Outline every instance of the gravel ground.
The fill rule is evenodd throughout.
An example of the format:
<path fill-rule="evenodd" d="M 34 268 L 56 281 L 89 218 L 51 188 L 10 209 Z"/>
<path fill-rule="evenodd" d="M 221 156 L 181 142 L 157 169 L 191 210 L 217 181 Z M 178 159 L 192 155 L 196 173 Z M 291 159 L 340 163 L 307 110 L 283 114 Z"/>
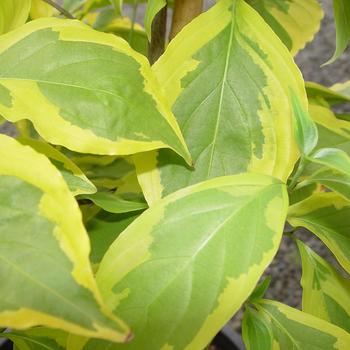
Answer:
<path fill-rule="evenodd" d="M 345 81 L 350 79 L 350 49 L 339 59 L 333 64 L 322 67 L 320 66 L 333 55 L 335 44 L 335 33 L 332 10 L 332 0 L 321 1 L 326 13 L 322 23 L 322 26 L 314 41 L 307 45 L 305 49 L 298 54 L 296 61 L 300 68 L 306 80 L 318 82 L 329 86 L 335 83 Z M 281 301 L 293 307 L 300 307 L 301 297 L 301 290 L 299 282 L 301 273 L 298 253 L 294 244 L 289 237 L 284 237 L 279 251 L 275 259 L 266 272 L 272 276 L 271 287 L 267 293 L 267 297 Z M 297 234 L 301 238 L 313 249 L 320 255 L 336 264 L 331 254 L 325 246 L 314 236 L 305 230 Z M 13 134 L 13 130 L 7 123 L 0 127 L 0 132 Z M 235 317 L 234 327 L 239 329 L 239 321 L 240 315 Z"/>

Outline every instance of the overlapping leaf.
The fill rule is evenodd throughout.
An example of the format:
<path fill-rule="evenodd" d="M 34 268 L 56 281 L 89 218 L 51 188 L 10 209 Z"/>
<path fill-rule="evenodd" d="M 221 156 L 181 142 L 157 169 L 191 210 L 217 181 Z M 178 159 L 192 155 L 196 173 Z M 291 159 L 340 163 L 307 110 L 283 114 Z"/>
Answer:
<path fill-rule="evenodd" d="M 295 227 L 303 226 L 319 237 L 328 247 L 333 253 L 341 265 L 350 273 L 350 202 L 334 192 L 316 192 L 306 199 L 291 206 L 289 210 L 288 219 L 289 223 Z"/>
<path fill-rule="evenodd" d="M 301 284 L 303 289 L 302 304 L 303 311 L 325 320 L 344 329 L 350 333 L 350 280 L 344 278 L 326 261 L 319 256 L 299 240 L 297 242 L 301 257 L 302 265 L 302 275 Z"/>
<path fill-rule="evenodd" d="M 53 163 L 60 172 L 67 184 L 69 188 L 74 195 L 96 193 L 96 188 L 91 182 L 84 174 L 79 167 L 74 164 L 70 159 L 56 149 L 50 145 L 44 142 L 37 140 L 22 138 L 17 140 L 24 145 L 28 145 L 39 153 L 43 154 L 50 159 L 51 163 Z"/>
<path fill-rule="evenodd" d="M 31 6 L 31 0 L 0 0 L 0 34 L 6 33 L 24 24 L 28 18 Z"/>
<path fill-rule="evenodd" d="M 46 18 L 33 21 L 1 38 L 0 45 L 0 113 L 7 119 L 13 122 L 23 119 L 30 119 L 41 136 L 51 143 L 62 145 L 72 150 L 84 153 L 103 154 L 130 154 L 168 146 L 183 156 L 189 161 L 190 157 L 175 119 L 171 112 L 145 57 L 132 50 L 125 41 L 112 35 L 95 31 L 80 22 L 54 18 L 50 19 Z"/>
<path fill-rule="evenodd" d="M 257 344 L 265 345 L 262 350 L 288 349 L 305 350 L 330 350 L 334 349 L 341 350 L 347 350 L 350 343 L 350 334 L 339 327 L 311 315 L 277 302 L 268 300 L 262 300 L 255 305 L 258 311 L 249 313 L 245 326 L 255 327 L 256 333 L 245 329 L 243 332 L 248 350 L 256 350 L 260 347 L 252 347 Z"/>
<path fill-rule="evenodd" d="M 299 50 L 303 49 L 307 42 L 311 41 L 320 28 L 321 21 L 323 17 L 323 11 L 321 6 L 317 0 L 281 0 L 277 1 L 273 0 L 246 0 L 250 5 L 255 8 L 280 38 L 289 49 L 293 55 L 297 54 Z"/>
<path fill-rule="evenodd" d="M 58 12 L 54 9 L 54 7 L 47 3 L 42 0 L 31 0 L 31 6 L 30 15 L 31 19 L 35 19 L 43 17 L 49 17 L 53 16 L 53 15 Z"/>
<path fill-rule="evenodd" d="M 89 260 L 90 247 L 88 237 L 81 221 L 81 216 L 77 204 L 60 174 L 47 158 L 27 146 L 22 145 L 10 137 L 0 135 L 0 206 L 0 235 L 1 239 L 0 252 L 0 279 L 7 282 L 0 285 L 0 326 L 21 329 L 39 325 L 62 329 L 83 335 L 118 341 L 125 341 L 129 335 L 128 327 L 108 310 L 102 302 L 91 268 Z"/>
<path fill-rule="evenodd" d="M 277 36 L 260 16 L 243 0 L 221 0 L 207 12 L 199 16 L 183 29 L 169 45 L 165 53 L 153 66 L 156 74 L 164 89 L 179 123 L 194 160 L 193 168 L 188 167 L 180 158 L 168 152 L 150 153 L 149 155 L 135 158 L 139 179 L 149 203 L 178 189 L 213 177 L 243 172 L 248 170 L 268 174 L 286 180 L 292 170 L 298 154 L 294 138 L 292 124 L 293 112 L 291 104 L 291 92 L 297 96 L 302 107 L 306 108 L 307 103 L 303 80 L 290 54 Z"/>
<path fill-rule="evenodd" d="M 166 6 L 168 1 L 164 0 L 149 0 L 147 4 L 147 5 L 144 22 L 145 22 L 145 27 L 149 40 L 151 39 L 151 35 L 152 23 L 154 18 L 160 10 Z"/>
<path fill-rule="evenodd" d="M 281 237 L 287 203 L 285 185 L 269 176 L 248 174 L 243 174 L 213 179 L 181 190 L 165 198 L 146 211 L 129 226 L 110 247 L 100 265 L 97 275 L 99 287 L 107 304 L 117 313 L 121 313 L 130 324 L 135 333 L 134 339 L 124 347 L 128 349 L 158 350 L 169 348 L 176 350 L 185 349 L 202 349 L 238 309 L 254 288 L 260 276 L 273 257 L 277 250 Z M 90 341 L 83 349 L 106 349 L 107 343 Z M 123 349 L 116 344 L 109 349 Z"/>

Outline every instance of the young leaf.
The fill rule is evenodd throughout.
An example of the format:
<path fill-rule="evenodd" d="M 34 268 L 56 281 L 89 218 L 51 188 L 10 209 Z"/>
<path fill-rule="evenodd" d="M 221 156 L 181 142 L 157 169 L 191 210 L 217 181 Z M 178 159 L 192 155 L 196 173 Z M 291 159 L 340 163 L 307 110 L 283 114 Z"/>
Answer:
<path fill-rule="evenodd" d="M 99 192 L 92 194 L 88 195 L 88 194 L 81 196 L 81 198 L 85 198 L 90 200 L 98 206 L 104 210 L 109 212 L 118 214 L 142 210 L 147 208 L 147 204 L 142 200 L 138 201 L 134 201 L 128 200 L 119 195 L 107 192 Z"/>
<path fill-rule="evenodd" d="M 217 178 L 183 189 L 163 199 L 147 210 L 128 227 L 109 248 L 100 265 L 97 275 L 97 280 L 105 301 L 117 313 L 121 313 L 131 325 L 135 335 L 133 340 L 127 346 L 131 349 L 202 349 L 239 308 L 252 291 L 266 267 L 270 263 L 278 248 L 284 224 L 285 213 L 288 203 L 285 185 L 272 177 L 247 173 L 239 175 Z M 105 349 L 100 342 L 90 341 L 84 349 Z M 112 349 L 120 349 L 117 344 Z"/>
<path fill-rule="evenodd" d="M 274 338 L 271 326 L 269 320 L 265 318 L 263 314 L 258 312 L 254 308 L 247 307 L 244 313 L 244 316 L 242 322 L 242 332 L 243 340 L 247 350 L 268 350 L 273 349 Z"/>
<path fill-rule="evenodd" d="M 268 276 L 256 287 L 251 295 L 250 294 L 249 300 L 253 301 L 256 299 L 261 299 L 264 295 L 269 287 L 271 280 L 271 276 Z"/>
<path fill-rule="evenodd" d="M 326 64 L 333 63 L 336 59 L 340 57 L 347 47 L 350 40 L 350 2 L 347 0 L 333 0 L 333 4 L 334 16 L 336 27 L 336 49 L 332 57 Z"/>
<path fill-rule="evenodd" d="M 76 21 L 53 18 L 46 18 L 33 21 L 2 37 L 0 44 L 0 113 L 7 119 L 13 122 L 23 119 L 30 119 L 40 135 L 50 143 L 62 145 L 72 150 L 84 153 L 115 155 L 131 154 L 163 147 L 169 147 L 190 161 L 190 157 L 175 119 L 167 105 L 160 88 L 146 58 L 132 50 L 125 41 L 112 35 L 95 31 L 88 26 Z"/>
<path fill-rule="evenodd" d="M 152 23 L 154 18 L 160 10 L 166 6 L 168 1 L 164 0 L 150 0 L 147 2 L 147 6 L 144 20 L 146 32 L 148 37 L 148 40 L 151 41 Z"/>
<path fill-rule="evenodd" d="M 303 289 L 302 304 L 303 311 L 325 320 L 344 329 L 350 333 L 350 280 L 342 277 L 330 264 L 315 253 L 303 243 L 299 240 L 297 241 L 302 263 L 302 275 L 301 284 Z"/>
<path fill-rule="evenodd" d="M 58 169 L 66 182 L 70 190 L 74 195 L 96 193 L 96 188 L 91 182 L 84 174 L 79 167 L 74 164 L 70 159 L 56 149 L 50 145 L 42 141 L 24 138 L 20 138 L 16 140 L 18 140 L 21 144 L 29 146 L 39 153 L 43 154 L 50 159 L 51 163 Z"/>
<path fill-rule="evenodd" d="M 0 285 L 0 327 L 19 329 L 40 325 L 61 329 L 83 335 L 124 342 L 129 336 L 128 327 L 108 310 L 103 303 L 91 270 L 89 259 L 90 246 L 88 237 L 81 221 L 81 216 L 76 202 L 70 192 L 61 175 L 45 156 L 36 152 L 28 146 L 24 146 L 8 136 L 0 135 L 0 223 L 0 235 L 1 239 L 0 252 L 0 276 L 6 276 L 6 282 Z"/>
<path fill-rule="evenodd" d="M 291 52 L 293 56 L 297 54 L 299 50 L 303 49 L 308 42 L 312 40 L 315 34 L 319 31 L 322 18 L 323 18 L 323 11 L 321 6 L 317 0 L 281 0 L 277 1 L 265 0 L 246 0 L 264 19 L 271 27 Z"/>
<path fill-rule="evenodd" d="M 288 219 L 289 223 L 295 227 L 301 226 L 306 228 L 319 237 L 329 248 L 346 271 L 350 273 L 350 203 L 338 194 L 333 192 L 323 193 L 325 192 L 317 192 L 303 201 L 297 203 L 289 208 Z"/>
<path fill-rule="evenodd" d="M 111 5 L 112 4 L 115 11 L 115 14 L 118 16 L 122 16 L 122 10 L 123 4 L 123 0 L 110 0 Z"/>
<path fill-rule="evenodd" d="M 273 343 L 271 348 L 264 348 L 264 350 L 282 349 L 313 350 L 330 350 L 334 349 L 341 350 L 347 350 L 350 343 L 350 334 L 338 327 L 319 318 L 277 302 L 268 300 L 263 300 L 255 305 L 258 309 L 260 320 L 264 320 L 264 327 L 270 325 L 270 329 L 273 333 Z M 265 332 L 265 339 L 260 341 L 267 342 L 266 335 L 269 336 L 269 333 Z"/>
<path fill-rule="evenodd" d="M 292 91 L 292 104 L 294 112 L 294 129 L 295 133 L 296 141 L 298 145 L 300 152 L 305 156 L 309 155 L 316 146 L 318 141 L 318 131 L 316 126 L 314 122 L 310 116 L 307 110 L 300 102 L 298 97 Z"/>
<path fill-rule="evenodd" d="M 29 15 L 30 10 L 31 6 L 31 0 L 0 0 L 0 34 L 6 33 L 14 29 L 23 25 L 26 21 Z"/>
<path fill-rule="evenodd" d="M 158 199 L 183 187 L 214 177 L 250 171 L 272 175 L 283 180 L 287 179 L 293 168 L 298 155 L 293 134 L 292 122 L 293 114 L 290 90 L 294 91 L 303 107 L 308 108 L 303 79 L 289 52 L 276 35 L 261 17 L 243 0 L 221 0 L 208 11 L 200 15 L 190 23 L 170 42 L 165 53 L 153 66 L 155 72 L 164 89 L 179 123 L 194 160 L 194 169 L 188 168 L 179 157 L 168 152 L 153 153 L 135 157 L 137 171 L 140 176 L 140 183 L 145 193 L 154 193 L 154 199 Z M 152 200 L 146 196 L 148 203 Z"/>

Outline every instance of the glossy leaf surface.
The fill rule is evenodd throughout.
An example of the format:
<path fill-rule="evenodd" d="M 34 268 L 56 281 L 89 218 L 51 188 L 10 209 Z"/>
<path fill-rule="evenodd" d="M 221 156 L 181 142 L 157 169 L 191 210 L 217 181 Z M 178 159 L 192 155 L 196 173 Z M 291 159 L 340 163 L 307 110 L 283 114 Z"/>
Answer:
<path fill-rule="evenodd" d="M 154 70 L 172 106 L 173 111 L 179 123 L 194 161 L 193 168 L 186 167 L 183 161 L 169 152 L 150 153 L 146 156 L 135 157 L 136 166 L 141 186 L 146 194 L 146 199 L 150 203 L 178 189 L 213 177 L 251 171 L 272 175 L 285 180 L 291 172 L 298 155 L 293 133 L 292 120 L 294 116 L 291 103 L 291 91 L 297 95 L 301 104 L 305 109 L 307 104 L 304 86 L 300 73 L 288 51 L 277 36 L 259 15 L 243 0 L 222 0 L 208 11 L 200 15 L 183 29 L 170 43 L 165 53 L 154 65 Z"/>
<path fill-rule="evenodd" d="M 0 135 L 0 201 L 1 205 L 0 216 L 0 234 L 1 238 L 0 253 L 0 277 L 7 282 L 2 283 L 0 289 L 0 326 L 19 329 L 40 325 L 72 331 L 78 334 L 117 341 L 125 341 L 130 334 L 126 325 L 110 313 L 102 302 L 91 268 L 89 260 L 90 247 L 88 237 L 82 223 L 78 206 L 59 172 L 46 157 L 36 152 L 28 146 L 24 146 L 8 136 Z"/>
<path fill-rule="evenodd" d="M 274 179 L 263 175 L 243 174 L 214 179 L 183 189 L 163 199 L 147 210 L 128 227 L 110 247 L 100 265 L 97 275 L 97 280 L 105 301 L 117 313 L 121 313 L 130 324 L 135 333 L 133 341 L 120 347 L 117 344 L 110 349 L 134 349 L 155 350 L 169 348 L 176 350 L 185 349 L 202 349 L 238 309 L 254 288 L 262 273 L 277 251 L 283 229 L 287 200 L 285 185 Z M 104 349 L 107 344 L 91 341 L 84 349 Z"/>
<path fill-rule="evenodd" d="M 72 150 L 84 153 L 119 155 L 131 154 L 161 147 L 170 147 L 190 161 L 189 155 L 174 117 L 169 109 L 146 58 L 132 50 L 125 41 L 114 36 L 96 31 L 78 21 L 53 18 L 46 18 L 33 21 L 2 37 L 0 44 L 0 113 L 7 119 L 13 122 L 23 119 L 30 119 L 41 136 L 51 143 L 62 145 Z"/>

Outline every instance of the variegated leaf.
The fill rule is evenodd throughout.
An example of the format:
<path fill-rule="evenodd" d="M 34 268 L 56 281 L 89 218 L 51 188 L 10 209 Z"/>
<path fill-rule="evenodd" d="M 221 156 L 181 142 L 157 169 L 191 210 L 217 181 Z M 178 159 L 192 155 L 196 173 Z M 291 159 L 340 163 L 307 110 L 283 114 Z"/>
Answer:
<path fill-rule="evenodd" d="M 339 94 L 343 95 L 341 96 L 346 96 L 348 99 L 349 102 L 350 98 L 350 80 L 347 81 L 343 83 L 338 83 L 332 86 L 331 89 L 332 90 Z"/>
<path fill-rule="evenodd" d="M 21 144 L 29 146 L 39 153 L 43 154 L 50 159 L 51 163 L 58 169 L 66 182 L 70 190 L 74 195 L 85 194 L 91 194 L 96 192 L 96 188 L 92 182 L 87 178 L 78 166 L 62 153 L 50 145 L 42 141 L 24 138 L 17 139 Z"/>
<path fill-rule="evenodd" d="M 202 349 L 239 308 L 253 290 L 261 275 L 277 251 L 282 233 L 287 205 L 286 186 L 274 178 L 263 175 L 245 173 L 245 174 L 216 178 L 181 190 L 163 199 L 147 210 L 128 227 L 110 247 L 100 265 L 97 275 L 97 280 L 105 301 L 114 312 L 119 313 L 129 322 L 135 333 L 134 340 L 124 345 L 126 349 L 161 350 L 159 349 L 190 350 Z M 123 349 L 124 347 L 91 340 L 83 349 Z"/>
<path fill-rule="evenodd" d="M 221 0 L 207 12 L 199 16 L 184 28 L 169 45 L 165 53 L 156 63 L 153 68 L 172 106 L 194 160 L 193 168 L 188 167 L 180 158 L 168 152 L 153 152 L 135 157 L 136 166 L 140 182 L 147 200 L 151 204 L 158 199 L 183 187 L 218 176 L 250 171 L 272 175 L 283 180 L 287 179 L 293 168 L 298 155 L 293 133 L 292 120 L 293 116 L 291 92 L 297 96 L 303 109 L 307 107 L 307 102 L 304 85 L 301 75 L 290 54 L 277 36 L 259 15 L 244 0 Z"/>
<path fill-rule="evenodd" d="M 270 342 L 271 347 L 267 347 L 262 350 L 285 350 L 289 349 L 302 350 L 348 350 L 350 342 L 350 334 L 338 327 L 314 316 L 290 307 L 279 302 L 267 300 L 261 300 L 256 306 L 258 310 L 258 316 L 260 321 L 264 322 L 264 327 L 269 327 L 273 335 L 273 343 Z M 261 336 L 269 336 L 270 332 L 260 333 Z M 267 342 L 265 337 L 261 342 Z"/>
<path fill-rule="evenodd" d="M 350 98 L 346 94 L 346 85 L 341 84 L 337 84 L 329 88 L 320 84 L 312 82 L 306 82 L 305 85 L 307 94 L 310 102 L 317 104 L 317 102 L 323 102 L 322 100 L 326 101 L 327 103 L 331 105 L 339 103 L 349 102 Z"/>
<path fill-rule="evenodd" d="M 350 280 L 344 278 L 337 272 L 333 266 L 319 256 L 303 243 L 299 240 L 297 241 L 302 263 L 302 275 L 301 284 L 303 289 L 302 302 L 303 311 L 325 320 L 344 329 L 350 333 Z"/>
<path fill-rule="evenodd" d="M 250 5 L 256 9 L 289 49 L 293 55 L 297 54 L 299 50 L 303 49 L 308 42 L 312 40 L 315 34 L 319 31 L 322 18 L 323 18 L 323 11 L 321 6 L 317 0 L 246 0 Z"/>
<path fill-rule="evenodd" d="M 289 208 L 288 219 L 289 223 L 295 227 L 305 227 L 319 237 L 327 246 L 330 249 L 344 269 L 350 273 L 350 202 L 334 192 L 316 192 L 306 199 L 293 205 Z"/>
<path fill-rule="evenodd" d="M 6 33 L 24 24 L 28 18 L 31 6 L 31 0 L 0 0 L 0 34 Z"/>
<path fill-rule="evenodd" d="M 78 21 L 50 18 L 45 18 L 30 22 L 24 26 L 3 36 L 0 42 L 0 113 L 7 119 L 13 122 L 23 119 L 30 119 L 41 136 L 50 143 L 62 145 L 72 150 L 84 153 L 119 155 L 131 154 L 163 147 L 169 147 L 190 161 L 190 157 L 175 119 L 171 112 L 154 75 L 145 57 L 133 51 L 125 41 L 113 35 L 96 31 Z"/>
<path fill-rule="evenodd" d="M 88 237 L 81 220 L 81 216 L 77 204 L 59 172 L 45 156 L 36 152 L 28 146 L 24 146 L 8 136 L 0 135 L 0 235 L 1 239 L 0 252 L 0 275 L 2 282 L 0 288 L 0 326 L 21 329 L 39 325 L 61 329 L 83 335 L 124 342 L 129 336 L 128 327 L 108 310 L 102 301 L 100 294 L 93 276 L 89 260 L 90 245 Z"/>

